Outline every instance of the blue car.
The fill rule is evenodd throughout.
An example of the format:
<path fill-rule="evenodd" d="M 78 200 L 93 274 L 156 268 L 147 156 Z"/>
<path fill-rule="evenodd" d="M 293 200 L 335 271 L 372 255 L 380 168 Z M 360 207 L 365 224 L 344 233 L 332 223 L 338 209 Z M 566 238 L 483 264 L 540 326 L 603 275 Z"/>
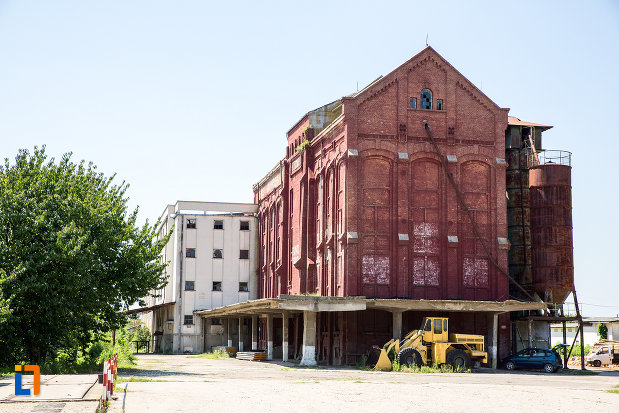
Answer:
<path fill-rule="evenodd" d="M 502 364 L 507 370 L 524 369 L 542 369 L 548 373 L 552 373 L 563 367 L 563 363 L 560 356 L 557 352 L 558 345 L 552 349 L 526 348 L 515 354 L 508 356 L 502 360 Z"/>

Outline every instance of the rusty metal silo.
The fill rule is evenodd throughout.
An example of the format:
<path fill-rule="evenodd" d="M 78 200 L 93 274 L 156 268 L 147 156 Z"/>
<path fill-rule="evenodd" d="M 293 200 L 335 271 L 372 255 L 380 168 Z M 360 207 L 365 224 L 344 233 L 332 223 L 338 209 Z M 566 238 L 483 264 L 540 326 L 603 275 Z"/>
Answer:
<path fill-rule="evenodd" d="M 571 153 L 564 151 L 546 151 L 535 155 L 529 173 L 531 238 L 532 244 L 532 274 L 534 291 L 546 302 L 563 303 L 573 289 L 574 278 L 573 255 L 571 180 Z"/>

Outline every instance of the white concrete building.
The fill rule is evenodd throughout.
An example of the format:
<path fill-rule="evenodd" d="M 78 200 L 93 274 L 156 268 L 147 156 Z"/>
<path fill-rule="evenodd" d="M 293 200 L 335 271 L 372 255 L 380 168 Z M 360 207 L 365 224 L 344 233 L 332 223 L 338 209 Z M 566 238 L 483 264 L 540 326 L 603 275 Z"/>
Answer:
<path fill-rule="evenodd" d="M 228 325 L 226 321 L 216 318 L 206 320 L 194 315 L 194 311 L 214 308 L 255 299 L 257 295 L 256 268 L 257 232 L 256 205 L 252 204 L 179 201 L 166 207 L 160 221 L 159 236 L 164 236 L 172 229 L 172 234 L 161 256 L 161 260 L 168 263 L 167 269 L 168 283 L 166 287 L 147 298 L 147 307 L 133 311 L 142 313 L 142 321 L 150 328 L 153 335 L 152 350 L 157 352 L 194 353 L 209 351 L 215 346 L 226 345 L 233 334 L 239 337 L 239 328 L 243 328 L 243 336 L 247 338 L 250 326 L 244 325 Z"/>
<path fill-rule="evenodd" d="M 598 324 L 605 324 L 607 328 L 607 338 L 610 340 L 619 340 L 619 317 L 583 317 L 583 332 L 585 346 L 594 344 L 600 340 L 598 333 Z M 563 341 L 563 328 L 561 323 L 553 323 L 551 326 L 551 340 L 552 346 Z M 577 322 L 566 322 L 566 340 L 568 344 L 572 343 L 579 327 Z M 580 336 L 577 341 L 578 345 L 580 342 Z"/>

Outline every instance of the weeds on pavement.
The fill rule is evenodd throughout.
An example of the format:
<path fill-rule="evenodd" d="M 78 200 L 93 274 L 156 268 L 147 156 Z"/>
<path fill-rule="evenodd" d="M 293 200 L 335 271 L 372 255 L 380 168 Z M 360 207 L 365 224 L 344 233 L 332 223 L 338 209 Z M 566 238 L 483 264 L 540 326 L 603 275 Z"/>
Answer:
<path fill-rule="evenodd" d="M 221 350 L 215 350 L 215 351 L 198 355 L 192 356 L 185 356 L 188 358 L 194 358 L 213 359 L 217 359 L 217 360 L 230 358 L 230 356 L 225 351 Z"/>

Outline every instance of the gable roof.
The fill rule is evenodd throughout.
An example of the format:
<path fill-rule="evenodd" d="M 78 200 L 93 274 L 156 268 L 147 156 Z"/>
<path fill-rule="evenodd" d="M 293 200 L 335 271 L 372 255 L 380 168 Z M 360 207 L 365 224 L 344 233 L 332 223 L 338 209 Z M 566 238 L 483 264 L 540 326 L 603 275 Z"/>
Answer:
<path fill-rule="evenodd" d="M 355 98 L 363 95 L 367 93 L 373 93 L 378 88 L 380 88 L 382 83 L 392 81 L 396 74 L 401 68 L 406 66 L 419 59 L 429 53 L 436 58 L 443 64 L 452 70 L 467 82 L 469 87 L 474 90 L 475 93 L 483 97 L 497 109 L 506 109 L 499 106 L 461 73 L 437 52 L 430 46 L 426 46 L 425 48 L 408 60 L 394 69 L 386 75 L 378 78 L 360 91 L 354 94 L 349 96 L 349 98 Z"/>

